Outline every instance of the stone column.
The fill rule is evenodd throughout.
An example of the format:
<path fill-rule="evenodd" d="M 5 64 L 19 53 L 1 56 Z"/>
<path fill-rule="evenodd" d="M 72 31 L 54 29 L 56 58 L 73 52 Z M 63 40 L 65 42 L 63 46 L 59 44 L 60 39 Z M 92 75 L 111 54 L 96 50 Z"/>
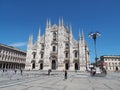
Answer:
<path fill-rule="evenodd" d="M 0 65 L 0 70 L 1 68 L 1 63 Z"/>
<path fill-rule="evenodd" d="M 5 70 L 6 68 L 6 62 L 5 64 Z"/>
<path fill-rule="evenodd" d="M 3 70 L 3 64 L 5 63 L 2 63 L 2 67 L 1 67 Z"/>

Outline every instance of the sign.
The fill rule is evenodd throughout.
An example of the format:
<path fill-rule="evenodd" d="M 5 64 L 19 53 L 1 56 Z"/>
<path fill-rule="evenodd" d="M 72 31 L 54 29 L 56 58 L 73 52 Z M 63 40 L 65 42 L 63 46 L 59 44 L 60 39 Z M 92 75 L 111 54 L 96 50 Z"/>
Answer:
<path fill-rule="evenodd" d="M 94 66 L 92 65 L 88 66 L 91 68 Z"/>

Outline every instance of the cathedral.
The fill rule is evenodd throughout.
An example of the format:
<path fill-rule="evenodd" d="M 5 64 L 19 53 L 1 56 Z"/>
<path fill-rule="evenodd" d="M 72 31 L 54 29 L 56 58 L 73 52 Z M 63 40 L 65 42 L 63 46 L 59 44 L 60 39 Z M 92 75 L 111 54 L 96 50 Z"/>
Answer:
<path fill-rule="evenodd" d="M 27 51 L 26 62 L 25 69 L 28 70 L 46 70 L 50 69 L 52 70 L 56 70 L 61 71 L 59 70 L 64 70 L 75 71 L 73 70 L 85 71 L 88 65 L 89 63 L 90 65 L 89 56 L 89 51 L 88 46 L 84 38 L 84 34 L 83 31 L 82 31 L 81 35 L 79 30 L 78 37 L 78 41 L 74 39 L 74 37 L 72 33 L 72 28 L 71 24 L 68 28 L 68 26 L 65 26 L 63 19 L 59 19 L 59 20 L 58 24 L 51 24 L 51 21 L 49 20 L 47 20 L 46 25 L 45 32 L 42 36 L 41 34 L 41 30 L 39 28 L 39 30 L 36 42 L 34 44 L 33 41 L 33 36 L 31 35 L 30 34 L 29 39 L 27 47 Z"/>

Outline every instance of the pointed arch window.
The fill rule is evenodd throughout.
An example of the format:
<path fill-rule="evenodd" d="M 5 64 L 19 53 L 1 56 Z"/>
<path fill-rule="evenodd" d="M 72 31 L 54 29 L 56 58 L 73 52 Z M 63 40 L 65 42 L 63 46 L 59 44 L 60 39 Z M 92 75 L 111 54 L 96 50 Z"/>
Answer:
<path fill-rule="evenodd" d="M 36 55 L 35 51 L 34 53 L 33 51 L 33 59 L 35 59 Z"/>
<path fill-rule="evenodd" d="M 68 52 L 66 52 L 66 58 L 68 58 Z"/>
<path fill-rule="evenodd" d="M 41 48 L 41 50 L 44 50 L 44 45 L 42 43 Z"/>
<path fill-rule="evenodd" d="M 56 33 L 54 31 L 53 36 L 54 37 L 56 37 Z"/>
<path fill-rule="evenodd" d="M 69 45 L 70 44 L 66 43 L 66 49 L 69 49 Z"/>
<path fill-rule="evenodd" d="M 66 52 L 65 55 L 66 58 L 68 58 L 68 52 Z"/>
<path fill-rule="evenodd" d="M 77 57 L 77 52 L 74 53 L 75 57 Z"/>
<path fill-rule="evenodd" d="M 43 52 L 41 55 L 41 58 L 43 58 Z"/>
<path fill-rule="evenodd" d="M 56 47 L 54 45 L 53 47 L 53 51 L 55 52 L 56 51 Z"/>
<path fill-rule="evenodd" d="M 53 32 L 53 40 L 56 41 L 56 34 L 57 33 Z"/>

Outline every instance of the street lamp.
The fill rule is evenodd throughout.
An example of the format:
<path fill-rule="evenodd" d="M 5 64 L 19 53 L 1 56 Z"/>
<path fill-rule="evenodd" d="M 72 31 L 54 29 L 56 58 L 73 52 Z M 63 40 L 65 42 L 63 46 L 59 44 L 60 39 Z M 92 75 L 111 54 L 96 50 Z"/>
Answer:
<path fill-rule="evenodd" d="M 98 32 L 94 32 L 96 33 L 92 32 L 89 34 L 89 38 L 90 37 L 94 40 L 94 44 L 95 54 L 96 66 L 97 64 L 97 58 L 98 60 L 97 56 L 96 43 L 97 36 L 98 38 L 101 34 Z"/>
<path fill-rule="evenodd" d="M 87 70 L 87 52 L 88 54 L 87 49 L 87 45 L 85 45 L 85 53 L 86 65 L 86 72 Z"/>

